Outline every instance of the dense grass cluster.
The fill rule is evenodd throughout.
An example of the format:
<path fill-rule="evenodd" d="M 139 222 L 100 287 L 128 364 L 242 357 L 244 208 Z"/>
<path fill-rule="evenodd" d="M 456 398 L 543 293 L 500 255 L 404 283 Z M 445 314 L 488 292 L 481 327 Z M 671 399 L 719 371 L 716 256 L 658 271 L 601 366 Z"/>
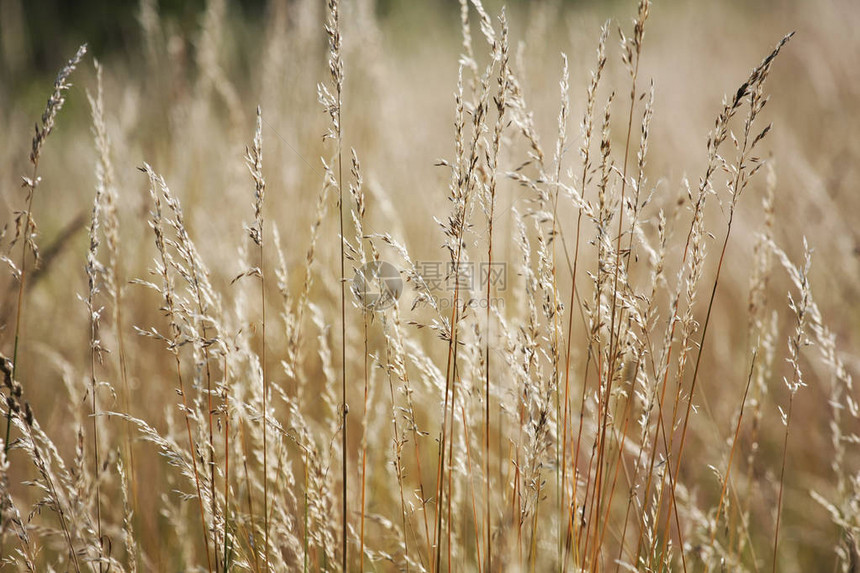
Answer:
<path fill-rule="evenodd" d="M 668 571 L 854 570 L 860 558 L 860 470 L 857 399 L 841 337 L 852 341 L 856 327 L 846 289 L 815 280 L 820 239 L 827 264 L 850 259 L 822 233 L 778 230 L 796 188 L 782 186 L 771 146 L 787 114 L 772 111 L 768 87 L 789 52 L 808 49 L 790 34 L 775 34 L 713 109 L 700 147 L 685 156 L 664 142 L 677 126 L 648 64 L 651 24 L 661 8 L 640 0 L 632 22 L 570 27 L 568 43 L 552 21 L 566 13 L 558 4 L 494 12 L 477 0 L 460 0 L 459 41 L 425 32 L 432 57 L 392 53 L 371 0 L 271 3 L 265 32 L 250 40 L 224 0 L 209 0 L 193 44 L 159 16 L 156 1 L 141 1 L 139 65 L 91 59 L 83 45 L 61 70 L 28 148 L 21 133 L 2 146 L 3 159 L 23 178 L 23 195 L 2 182 L 11 223 L 2 237 L 3 260 L 9 271 L 0 312 L 5 435 L 0 466 L 0 560 L 9 569 L 95 571 Z M 397 303 L 370 306 L 354 275 L 378 260 L 395 265 L 405 285 Z M 255 45 L 250 70 L 236 62 L 245 42 Z M 442 77 L 454 99 L 438 99 L 433 84 Z M 18 110 L 4 112 L 14 127 L 31 121 Z M 671 88 L 699 98 L 694 85 Z"/>

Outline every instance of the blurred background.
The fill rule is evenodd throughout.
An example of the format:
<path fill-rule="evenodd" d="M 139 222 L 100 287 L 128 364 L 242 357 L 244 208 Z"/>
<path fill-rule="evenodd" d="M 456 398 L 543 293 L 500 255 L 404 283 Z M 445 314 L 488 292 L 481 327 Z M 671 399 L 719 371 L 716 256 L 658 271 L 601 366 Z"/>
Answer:
<path fill-rule="evenodd" d="M 290 268 L 302 268 L 322 177 L 320 164 L 327 119 L 317 101 L 317 83 L 327 80 L 324 1 L 143 0 L 139 2 L 0 0 L 0 200 L 9 223 L 25 201 L 19 177 L 29 171 L 28 156 L 34 123 L 40 117 L 57 71 L 83 42 L 104 67 L 105 105 L 120 198 L 128 276 L 144 278 L 154 253 L 145 219 L 150 209 L 146 179 L 136 169 L 145 161 L 155 166 L 182 199 L 189 225 L 217 288 L 230 299 L 230 282 L 243 268 L 236 258 L 246 225 L 253 217 L 251 188 L 242 157 L 252 138 L 256 105 L 263 106 L 270 219 L 278 223 Z M 797 32 L 776 61 L 766 87 L 772 97 L 764 116 L 775 125 L 760 152 L 772 158 L 776 177 L 774 241 L 797 262 L 805 236 L 814 250 L 811 278 L 815 296 L 851 373 L 860 367 L 860 78 L 860 5 L 854 0 L 784 0 L 692 2 L 664 0 L 653 4 L 646 28 L 640 79 L 654 82 L 655 98 L 647 177 L 655 189 L 654 205 L 669 211 L 704 172 L 707 136 L 723 101 L 786 33 Z M 359 153 L 370 193 L 369 224 L 407 244 L 415 261 L 444 259 L 441 234 L 433 218 L 448 214 L 448 173 L 434 164 L 453 153 L 454 94 L 462 42 L 458 1 L 356 0 L 343 6 L 345 63 L 344 128 L 346 143 Z M 56 372 L 83 380 L 86 314 L 75 294 L 86 292 L 86 226 L 93 196 L 95 153 L 86 93 L 95 91 L 95 70 L 89 57 L 78 69 L 39 168 L 43 180 L 34 207 L 41 249 L 52 256 L 31 286 L 21 367 L 39 387 L 30 396 L 46 427 L 62 428 L 69 416 L 54 403 Z M 629 89 L 617 46 L 617 26 L 630 30 L 635 1 L 558 1 L 506 2 L 513 51 L 534 120 L 548 151 L 555 142 L 563 52 L 570 58 L 572 157 L 601 24 L 611 19 L 609 60 L 599 102 L 615 89 L 619 98 Z M 743 358 L 749 277 L 757 233 L 761 232 L 764 176 L 744 196 L 719 293 L 709 354 L 709 375 L 703 385 L 713 419 L 696 429 L 702 457 L 713 462 L 725 456 L 725 424 L 735 413 L 748 366 Z M 786 571 L 812 571 L 833 555 L 834 539 L 840 536 L 827 511 L 808 496 L 811 490 L 833 493 L 828 371 L 810 360 L 807 398 L 798 403 L 791 452 L 793 477 L 785 507 Z M 142 408 L 158 412 L 165 399 L 164 388 L 155 383 L 160 367 L 147 358 L 163 351 L 144 342 L 133 360 L 133 386 Z M 763 458 L 778 461 L 783 441 L 777 406 L 786 400 L 780 361 L 766 409 L 773 430 L 762 435 Z M 142 327 L 157 321 L 158 296 L 134 289 L 127 320 Z M 773 278 L 770 304 L 777 309 L 782 333 L 791 328 L 786 295 L 791 285 L 783 272 Z M 507 181 L 499 191 L 499 209 L 524 208 L 522 189 Z M 9 324 L 16 285 L 4 276 L 2 321 Z M 149 552 L 159 551 L 157 523 L 141 524 Z M 318 256 L 322 267 L 334 267 L 336 241 L 325 241 Z M 684 476 L 690 482 L 714 480 L 705 463 Z M 316 284 L 315 296 L 334 302 L 334 282 Z M 473 24 L 473 40 L 479 60 L 486 57 L 486 44 Z M 845 461 L 846 475 L 856 475 L 860 462 L 855 452 Z M 772 490 L 759 508 L 763 522 L 774 503 Z M 484 5 L 495 18 L 504 3 L 488 0 Z M 2 351 L 11 355 L 8 328 L 4 329 Z M 613 128 L 613 141 L 624 137 L 620 120 Z M 709 220 L 722 221 L 726 213 L 716 207 Z M 511 257 L 516 257 L 513 241 L 501 240 Z M 298 270 L 290 279 L 295 289 L 303 278 Z M 150 467 L 157 484 L 170 481 Z M 775 463 L 760 471 L 772 479 Z M 58 440 L 71 449 L 73 435 Z M 713 504 L 712 487 L 701 495 Z M 860 430 L 852 419 L 846 433 Z M 328 220 L 322 234 L 335 232 Z"/>
<path fill-rule="evenodd" d="M 41 115 L 48 87 L 60 66 L 82 42 L 105 66 L 115 123 L 115 142 L 131 162 L 119 169 L 121 178 L 141 161 L 163 158 L 205 182 L 204 165 L 222 149 L 240 154 L 257 102 L 264 106 L 283 172 L 295 181 L 314 174 L 325 117 L 316 110 L 316 83 L 323 79 L 325 37 L 318 32 L 324 6 L 292 1 L 207 2 L 202 1 L 83 2 L 0 0 L 0 128 L 5 135 L 2 147 L 2 200 L 11 212 L 18 208 L 17 175 L 24 167 L 33 121 Z M 816 281 L 845 322 L 839 328 L 850 345 L 860 311 L 852 302 L 860 296 L 860 235 L 856 223 L 860 174 L 860 81 L 856 72 L 860 41 L 860 10 L 853 1 L 760 0 L 705 3 L 666 1 L 655 4 L 648 26 L 642 77 L 655 82 L 655 106 L 650 171 L 671 196 L 685 176 L 695 181 L 701 170 L 706 136 L 722 101 L 785 33 L 797 32 L 768 81 L 773 97 L 766 114 L 775 127 L 769 143 L 779 181 L 777 238 L 787 251 L 796 255 L 801 235 L 816 237 Z M 387 165 L 372 167 L 381 184 L 434 213 L 446 203 L 442 193 L 409 191 L 445 184 L 433 162 L 450 154 L 449 126 L 460 39 L 458 2 L 451 0 L 427 2 L 362 0 L 344 9 L 363 23 L 346 35 L 348 95 L 373 102 L 345 112 L 349 143 L 379 155 Z M 611 19 L 613 27 L 630 24 L 634 6 L 627 2 L 549 1 L 507 3 L 512 39 L 524 71 L 526 94 L 541 132 L 551 138 L 555 126 L 562 51 L 570 58 L 574 117 L 579 117 L 600 24 Z M 93 147 L 73 134 L 87 134 L 88 110 L 84 91 L 92 89 L 92 65 L 79 70 L 55 139 L 77 138 L 66 154 L 47 154 L 44 174 L 64 172 L 63 181 L 88 182 Z M 83 210 L 85 189 L 46 190 L 55 208 L 40 219 L 46 240 Z M 182 131 L 182 103 L 205 94 L 214 113 L 206 120 L 225 136 L 216 142 Z M 617 56 L 610 57 L 608 73 L 619 79 L 624 73 Z M 490 14 L 498 14 L 503 2 L 485 2 Z M 197 183 L 186 191 L 195 197 L 204 192 Z M 205 35 L 207 19 L 220 24 Z"/>
<path fill-rule="evenodd" d="M 829 252 L 838 253 L 844 275 L 857 277 L 858 235 L 844 218 L 854 201 L 853 182 L 858 180 L 858 120 L 853 108 L 859 98 L 856 65 L 860 11 L 850 0 L 811 3 L 799 0 L 728 1 L 713 5 L 668 0 L 655 5 L 648 30 L 648 48 L 643 58 L 644 76 L 656 82 L 656 173 L 690 176 L 719 101 L 781 36 L 795 30 L 800 47 L 787 51 L 771 80 L 775 94 L 770 113 L 786 120 L 776 123 L 775 153 L 784 195 L 793 197 L 779 206 L 803 217 L 797 223 L 832 228 L 836 218 L 843 233 L 831 236 Z M 200 33 L 206 17 L 205 0 L 124 2 L 97 0 L 84 2 L 1 0 L 0 5 L 0 120 L 7 137 L 21 136 L 16 120 L 41 115 L 45 85 L 80 44 L 87 42 L 91 53 L 126 81 L 145 88 L 144 106 L 171 103 L 153 98 L 154 82 L 168 82 L 167 92 L 175 99 L 201 75 Z M 388 57 L 373 61 L 374 76 L 359 68 L 347 79 L 358 89 L 381 78 L 407 81 L 388 85 L 391 102 L 417 109 L 421 99 L 448 111 L 459 43 L 459 3 L 453 0 L 426 2 L 382 0 L 372 3 L 373 29 L 356 30 L 346 46 L 355 53 L 384 52 Z M 632 19 L 630 1 L 559 1 L 507 2 L 513 39 L 524 42 L 523 56 L 529 65 L 530 98 L 541 111 L 535 119 L 544 126 L 551 126 L 561 51 L 571 57 L 572 83 L 583 91 L 598 27 L 609 18 L 622 25 Z M 271 63 L 273 34 L 301 27 L 299 2 L 227 1 L 222 9 L 225 25 L 213 55 L 233 87 L 224 89 L 245 102 L 240 113 L 248 114 L 258 99 L 269 108 L 289 99 L 272 87 L 282 81 L 294 96 L 312 103 L 320 71 L 306 58 L 311 81 L 287 81 L 287 68 L 260 73 L 260 65 Z M 156 126 L 149 114 L 139 113 L 132 126 L 145 141 Z M 305 53 L 318 56 L 326 38 L 307 34 Z M 129 73 L 158 66 L 158 78 Z M 856 293 L 850 280 L 827 286 Z M 361 115 L 407 115 L 381 110 L 362 110 Z M 80 96 L 69 103 L 78 113 L 86 109 Z M 484 2 L 491 14 L 497 14 L 503 2 Z M 321 17 L 321 7 L 304 15 L 311 20 Z M 444 146 L 431 147 L 427 153 L 444 155 Z M 420 136 L 423 128 L 414 128 L 409 135 Z M 803 230 L 785 223 L 782 229 Z M 280 54 L 279 58 L 292 59 L 294 54 Z"/>

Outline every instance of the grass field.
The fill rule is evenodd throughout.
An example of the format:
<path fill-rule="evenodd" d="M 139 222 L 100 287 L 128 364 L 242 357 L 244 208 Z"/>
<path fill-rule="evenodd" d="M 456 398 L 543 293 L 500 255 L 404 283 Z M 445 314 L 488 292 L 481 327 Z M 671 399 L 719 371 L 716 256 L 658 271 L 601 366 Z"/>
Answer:
<path fill-rule="evenodd" d="M 859 12 L 849 0 L 692 3 L 465 2 L 271 1 L 258 13 L 221 0 L 209 0 L 191 24 L 147 0 L 115 28 L 127 32 L 122 48 L 93 49 L 73 26 L 45 51 L 32 44 L 48 37 L 21 26 L 21 2 L 0 2 L 0 197 L 6 207 L 0 304 L 3 454 L 0 458 L 0 561 L 4 570 L 47 571 L 855 571 L 860 564 L 860 408 L 851 377 L 858 367 L 860 239 L 854 225 L 860 215 Z M 40 72 L 32 55 L 68 51 L 55 79 Z"/>

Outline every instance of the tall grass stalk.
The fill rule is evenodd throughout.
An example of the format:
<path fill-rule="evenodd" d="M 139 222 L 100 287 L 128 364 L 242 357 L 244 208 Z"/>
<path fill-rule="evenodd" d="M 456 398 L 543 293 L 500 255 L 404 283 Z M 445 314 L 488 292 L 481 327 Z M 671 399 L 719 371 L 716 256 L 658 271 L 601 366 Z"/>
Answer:
<path fill-rule="evenodd" d="M 637 82 L 646 22 L 649 14 L 650 4 L 648 0 L 640 0 L 632 38 L 626 38 L 622 31 L 622 59 L 629 72 L 631 81 L 630 98 L 623 157 L 619 206 L 617 213 L 618 220 L 611 299 L 608 356 L 608 363 L 606 373 L 605 389 L 603 393 L 604 401 L 597 459 L 597 474 L 595 492 L 597 503 L 595 516 L 602 515 L 604 458 L 606 454 L 606 435 L 609 419 L 609 402 L 612 392 L 618 358 L 618 348 L 622 319 L 618 315 L 617 302 L 619 298 L 619 276 L 622 266 L 622 238 L 624 227 L 624 215 L 627 199 L 626 195 L 630 141 L 633 129 L 633 118 L 635 106 L 637 102 Z M 600 542 L 594 544 L 592 562 L 596 565 L 600 547 Z M 612 501 L 611 494 L 607 501 L 608 511 Z"/>
<path fill-rule="evenodd" d="M 726 232 L 717 266 L 716 274 L 702 328 L 702 334 L 698 346 L 698 352 L 693 372 L 684 420 L 680 435 L 680 441 L 672 488 L 672 496 L 674 500 L 674 490 L 677 483 L 687 432 L 694 397 L 707 333 L 723 263 L 730 236 L 737 203 L 749 180 L 763 165 L 760 160 L 751 155 L 757 144 L 764 139 L 771 129 L 770 123 L 758 133 L 752 132 L 755 121 L 767 102 L 763 89 L 764 82 L 770 71 L 771 63 L 791 37 L 791 33 L 782 40 L 760 66 L 753 71 L 748 81 L 736 92 L 733 105 L 736 109 L 742 100 L 748 97 L 749 103 L 749 112 L 744 123 L 743 140 L 740 146 L 736 165 L 732 171 L 735 175 L 729 186 L 730 202 Z M 667 515 L 667 526 L 673 510 L 674 505 L 669 507 Z M 664 540 L 664 554 L 668 536 Z M 673 415 L 672 423 L 674 428 L 675 419 Z"/>
<path fill-rule="evenodd" d="M 774 573 L 778 570 L 778 553 L 780 528 L 782 513 L 789 436 L 794 399 L 798 390 L 806 386 L 800 364 L 800 352 L 802 347 L 810 344 L 806 334 L 807 325 L 812 304 L 811 289 L 808 275 L 811 265 L 811 252 L 804 238 L 804 261 L 802 266 L 794 266 L 781 251 L 777 251 L 799 295 L 796 299 L 789 293 L 789 306 L 795 316 L 795 330 L 788 342 L 789 355 L 788 362 L 792 370 L 791 379 L 784 378 L 789 394 L 789 400 L 787 410 L 780 409 L 781 419 L 785 428 L 774 531 L 772 569 Z"/>
<path fill-rule="evenodd" d="M 103 91 L 103 67 L 98 61 L 94 61 L 97 85 L 95 97 L 88 95 L 91 111 L 96 151 L 98 155 L 96 170 L 97 183 L 101 197 L 101 221 L 107 253 L 107 264 L 100 265 L 98 274 L 103 276 L 103 282 L 112 303 L 111 316 L 117 344 L 116 368 L 121 379 L 123 411 L 132 415 L 131 402 L 131 389 L 128 377 L 128 357 L 125 336 L 125 326 L 123 308 L 124 285 L 125 279 L 121 261 L 122 257 L 117 206 L 118 198 L 115 186 L 116 178 L 111 158 L 111 143 L 106 126 Z M 133 428 L 131 422 L 127 421 L 124 424 L 124 445 L 123 450 L 126 461 L 122 468 L 129 473 L 127 478 L 130 495 L 129 503 L 131 515 L 128 522 L 130 527 L 138 507 L 138 485 L 136 477 L 136 468 L 132 436 Z M 136 567 L 136 556 L 133 561 Z"/>
<path fill-rule="evenodd" d="M 174 290 L 174 282 L 171 272 L 175 267 L 176 263 L 168 250 L 168 243 L 165 236 L 161 195 L 169 198 L 169 190 L 163 178 L 157 175 L 146 162 L 141 170 L 147 174 L 150 184 L 149 191 L 153 202 L 154 210 L 151 214 L 150 226 L 153 231 L 159 256 L 155 271 L 161 280 L 161 285 L 154 285 L 165 300 L 165 309 L 169 322 L 169 335 L 163 336 L 153 331 L 152 336 L 163 339 L 174 358 L 176 379 L 178 386 L 177 392 L 181 399 L 181 409 L 185 425 L 195 487 L 197 496 L 208 571 L 212 573 L 213 569 L 209 543 L 208 527 L 205 515 L 204 500 L 197 460 L 197 444 L 192 436 L 191 423 L 192 411 L 189 407 L 180 358 L 180 345 L 183 334 L 179 308 L 177 308 Z"/>
<path fill-rule="evenodd" d="M 569 69 L 567 55 L 563 53 L 562 77 L 560 81 L 560 95 L 561 103 L 558 120 L 558 135 L 554 158 L 556 168 L 553 177 L 553 204 L 551 237 L 552 243 L 552 290 L 553 304 L 557 310 L 553 314 L 553 345 L 555 349 L 553 369 L 553 383 L 556 400 L 556 420 L 567 419 L 568 410 L 569 384 L 567 384 L 564 393 L 560 391 L 559 358 L 563 335 L 560 312 L 561 304 L 556 274 L 557 268 L 556 252 L 557 246 L 557 236 L 561 231 L 558 224 L 558 208 L 563 160 L 567 145 L 567 125 L 569 114 Z M 563 459 L 566 451 L 566 423 L 558 439 L 561 447 L 556 446 L 556 479 L 557 487 L 556 496 L 559 501 L 557 550 L 559 562 L 563 560 L 563 535 L 566 493 L 566 470 Z M 572 305 L 567 311 L 572 312 Z"/>
<path fill-rule="evenodd" d="M 359 548 L 359 567 L 363 572 L 365 557 L 365 522 L 367 475 L 367 431 L 369 420 L 368 414 L 370 361 L 369 344 L 369 322 L 376 308 L 368 298 L 368 282 L 374 285 L 378 295 L 382 297 L 382 286 L 378 284 L 378 277 L 370 276 L 368 264 L 371 260 L 378 262 L 379 255 L 372 241 L 366 233 L 365 228 L 366 205 L 360 164 L 355 150 L 352 150 L 351 173 L 353 181 L 349 187 L 354 204 L 352 211 L 352 218 L 355 229 L 354 245 L 347 244 L 350 252 L 346 256 L 361 265 L 360 272 L 364 274 L 361 292 L 353 285 L 352 290 L 362 306 L 362 318 L 364 354 L 363 359 L 363 408 L 361 450 L 361 476 Z M 392 413 L 394 417 L 395 447 L 399 438 L 397 427 L 397 413 L 390 370 L 390 361 L 388 357 L 388 346 L 386 343 L 386 365 L 392 401 Z M 402 510 L 404 542 L 406 542 L 406 512 L 402 491 L 401 469 L 398 455 L 397 468 Z"/>
<path fill-rule="evenodd" d="M 593 126 L 596 93 L 606 61 L 605 47 L 609 29 L 608 22 L 602 26 L 598 42 L 596 67 L 591 73 L 591 78 L 587 90 L 586 107 L 581 124 L 581 143 L 579 150 L 582 163 L 582 171 L 580 179 L 580 192 L 584 196 L 591 165 L 591 141 Z M 570 397 L 570 382 L 573 329 L 573 309 L 577 294 L 577 273 L 579 269 L 583 211 L 581 206 L 577 211 L 574 251 L 571 273 L 571 289 L 569 304 L 565 357 L 565 415 L 563 423 L 563 444 L 561 460 L 562 470 L 562 484 L 566 489 L 567 471 L 566 444 L 568 432 L 568 417 Z M 578 524 L 575 517 L 578 500 L 578 472 L 581 441 L 584 424 L 586 388 L 587 377 L 583 377 L 579 424 L 575 449 L 572 460 L 571 477 L 573 484 L 567 519 L 567 530 L 565 538 L 564 570 L 568 565 L 567 554 L 570 552 L 575 531 Z M 570 447 L 574 449 L 573 442 Z"/>
<path fill-rule="evenodd" d="M 484 504 L 485 508 L 484 521 L 484 539 L 486 571 L 493 571 L 492 529 L 493 525 L 492 515 L 493 505 L 491 494 L 490 440 L 491 430 L 490 423 L 491 401 L 491 349 L 490 344 L 493 333 L 491 327 L 491 316 L 493 309 L 493 280 L 491 275 L 493 268 L 493 246 L 497 183 L 497 174 L 507 113 L 509 82 L 508 27 L 506 14 L 503 9 L 500 18 L 501 33 L 498 47 L 494 46 L 494 51 L 498 50 L 498 57 L 500 66 L 498 78 L 498 94 L 495 99 L 497 117 L 493 128 L 491 144 L 487 156 L 488 180 L 487 184 L 487 253 L 486 308 L 484 342 L 484 445 L 483 458 Z M 496 429 L 501 433 L 501 427 Z"/>
<path fill-rule="evenodd" d="M 269 505 L 268 484 L 269 480 L 268 451 L 268 407 L 269 381 L 266 354 L 267 350 L 266 321 L 266 291 L 264 213 L 266 184 L 262 171 L 263 148 L 262 133 L 262 112 L 259 105 L 256 110 L 256 125 L 253 146 L 246 150 L 246 162 L 255 185 L 254 200 L 254 223 L 249 230 L 249 235 L 258 248 L 258 256 L 259 266 L 257 272 L 260 284 L 261 324 L 261 344 L 260 357 L 262 372 L 263 484 L 264 495 L 263 500 L 264 539 L 265 568 L 267 572 L 270 566 L 269 551 L 270 547 L 269 536 Z"/>
<path fill-rule="evenodd" d="M 89 234 L 89 248 L 87 254 L 86 272 L 88 280 L 88 293 L 85 302 L 89 319 L 89 335 L 90 381 L 93 452 L 93 474 L 95 482 L 96 496 L 96 518 L 100 552 L 99 571 L 103 571 L 103 565 L 101 561 L 101 555 L 103 539 L 102 532 L 101 470 L 99 435 L 98 381 L 97 381 L 96 363 L 102 364 L 102 349 L 99 336 L 99 326 L 101 309 L 96 307 L 95 298 L 99 292 L 98 277 L 101 266 L 98 260 L 99 230 L 104 189 L 103 185 L 97 185 L 93 206 Z"/>
<path fill-rule="evenodd" d="M 345 273 L 343 183 L 343 156 L 342 109 L 344 78 L 344 67 L 341 54 L 342 46 L 339 0 L 329 0 L 327 22 L 325 27 L 329 42 L 328 63 L 334 94 L 323 84 L 318 86 L 319 97 L 329 116 L 331 122 L 325 137 L 334 139 L 336 144 L 337 178 L 334 182 L 338 191 L 338 220 L 340 251 L 341 369 L 341 402 L 340 406 L 341 428 L 341 516 L 342 542 L 342 567 L 345 572 L 348 567 L 348 426 L 346 339 L 346 277 Z"/>
<path fill-rule="evenodd" d="M 57 115 L 65 103 L 65 93 L 71 86 L 69 78 L 88 50 L 84 43 L 58 74 L 54 84 L 54 90 L 49 98 L 44 112 L 41 118 L 41 126 L 36 124 L 29 157 L 32 168 L 30 177 L 23 177 L 23 185 L 27 189 L 26 200 L 26 209 L 16 214 L 16 235 L 11 245 L 21 238 L 21 255 L 19 268 L 13 270 L 18 280 L 17 306 L 15 324 L 11 379 L 17 381 L 19 364 L 18 358 L 27 274 L 27 252 L 30 251 L 35 259 L 34 264 L 39 264 L 39 251 L 35 241 L 36 229 L 32 214 L 33 203 L 36 190 L 41 181 L 38 175 L 39 162 L 44 144 L 53 129 Z M 8 454 L 10 445 L 11 411 L 7 411 L 7 425 L 4 446 L 4 453 Z"/>

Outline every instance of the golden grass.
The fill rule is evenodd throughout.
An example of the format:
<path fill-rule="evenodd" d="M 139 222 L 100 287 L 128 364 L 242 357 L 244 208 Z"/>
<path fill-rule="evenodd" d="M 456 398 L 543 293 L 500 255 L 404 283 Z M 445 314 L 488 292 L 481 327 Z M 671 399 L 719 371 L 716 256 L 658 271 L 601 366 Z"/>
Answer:
<path fill-rule="evenodd" d="M 855 141 L 829 117 L 811 123 L 791 106 L 792 74 L 818 74 L 821 98 L 856 89 L 836 53 L 851 49 L 839 0 L 822 9 L 819 26 L 786 35 L 806 12 L 793 4 L 748 35 L 750 13 L 708 7 L 715 28 L 730 36 L 721 55 L 700 42 L 680 66 L 677 55 L 693 15 L 640 0 L 632 21 L 599 23 L 600 8 L 574 9 L 548 3 L 506 11 L 463 0 L 458 13 L 428 16 L 413 6 L 381 18 L 370 1 L 271 3 L 264 32 L 247 41 L 224 0 L 209 1 L 194 43 L 179 35 L 153 2 L 142 1 L 140 54 L 89 65 L 83 48 L 62 68 L 32 142 L 13 129 L 0 151 L 14 174 L 27 168 L 23 195 L 3 187 L 14 230 L 1 238 L 7 267 L 2 338 L 7 437 L 0 466 L 0 560 L 11 570 L 383 571 L 852 570 L 860 556 L 858 414 L 850 348 L 855 336 L 851 200 L 839 191 L 857 182 Z M 381 260 L 399 267 L 406 287 L 396 306 L 367 309 L 348 283 L 356 270 Z M 395 45 L 396 25 L 416 16 L 428 17 L 416 38 Z M 3 111 L 15 129 L 33 122 L 23 110 Z M 832 84 L 806 62 L 826 55 Z M 725 80 L 723 103 L 701 86 Z M 86 244 L 75 235 L 92 200 Z M 847 165 L 821 159 L 843 146 Z M 90 115 L 70 104 L 87 91 Z"/>

